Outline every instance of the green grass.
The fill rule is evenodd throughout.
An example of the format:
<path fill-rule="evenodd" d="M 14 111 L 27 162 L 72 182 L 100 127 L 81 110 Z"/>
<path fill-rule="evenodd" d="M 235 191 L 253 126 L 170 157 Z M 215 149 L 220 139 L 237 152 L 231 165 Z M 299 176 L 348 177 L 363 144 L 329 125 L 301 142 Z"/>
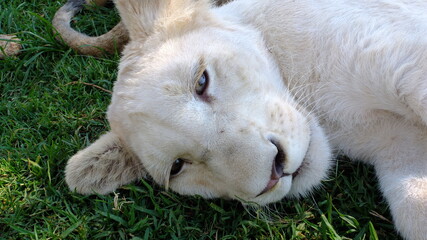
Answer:
<path fill-rule="evenodd" d="M 143 181 L 127 186 L 108 196 L 84 196 L 70 192 L 64 182 L 64 169 L 67 159 L 77 151 L 88 145 L 109 128 L 104 115 L 110 100 L 110 94 L 87 84 L 93 84 L 111 91 L 117 72 L 118 55 L 99 58 L 80 56 L 55 40 L 50 21 L 62 2 L 42 0 L 9 0 L 0 2 L 0 33 L 15 33 L 21 38 L 24 49 L 18 57 L 0 61 L 0 239 L 252 239 L 397 239 L 386 204 L 379 193 L 373 169 L 362 164 L 350 162 L 344 158 L 339 161 L 330 178 L 317 192 L 305 200 L 286 200 L 259 210 L 245 209 L 238 201 L 204 200 L 198 197 L 182 197 L 155 186 L 150 182 Z M 96 8 L 78 16 L 77 28 L 91 34 L 101 34 L 113 26 L 119 20 L 115 12 Z"/>

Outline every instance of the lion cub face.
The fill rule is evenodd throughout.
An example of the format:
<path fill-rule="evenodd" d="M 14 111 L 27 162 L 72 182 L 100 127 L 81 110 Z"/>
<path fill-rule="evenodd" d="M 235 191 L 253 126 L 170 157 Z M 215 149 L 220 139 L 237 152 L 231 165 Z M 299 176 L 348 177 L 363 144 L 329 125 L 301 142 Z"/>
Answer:
<path fill-rule="evenodd" d="M 327 161 L 329 157 L 326 141 L 314 119 L 309 117 L 305 111 L 294 102 L 285 87 L 279 71 L 267 52 L 261 37 L 255 31 L 235 26 L 224 27 L 219 22 L 185 31 L 160 43 L 155 43 L 162 37 L 156 36 L 143 44 L 135 38 L 125 50 L 120 66 L 120 70 L 108 116 L 112 129 L 126 143 L 139 159 L 146 170 L 156 182 L 182 194 L 196 194 L 206 197 L 222 197 L 265 203 L 279 200 L 289 193 L 303 193 L 312 187 L 314 181 L 303 178 L 315 178 L 317 184 L 324 175 L 328 164 L 323 163 L 325 169 L 315 169 L 318 161 Z M 316 149 L 322 144 L 327 147 Z"/>
<path fill-rule="evenodd" d="M 246 27 L 232 26 L 213 20 L 213 13 L 206 12 L 200 17 L 196 11 L 177 26 L 168 26 L 174 30 L 154 30 L 148 38 L 129 28 L 131 41 L 124 51 L 108 115 L 112 130 L 140 162 L 145 170 L 157 183 L 182 194 L 191 195 L 197 194 L 209 198 L 218 197 L 251 201 L 261 204 L 277 201 L 287 195 L 297 196 L 306 193 L 324 177 L 329 166 L 330 152 L 326 139 L 316 120 L 294 101 L 285 87 L 279 70 L 269 55 L 261 36 L 255 31 Z M 126 25 L 137 24 L 123 16 L 125 11 L 128 17 L 141 1 L 135 1 L 133 8 L 126 7 L 121 1 L 116 1 L 117 6 Z M 201 1 L 187 1 L 195 4 Z"/>

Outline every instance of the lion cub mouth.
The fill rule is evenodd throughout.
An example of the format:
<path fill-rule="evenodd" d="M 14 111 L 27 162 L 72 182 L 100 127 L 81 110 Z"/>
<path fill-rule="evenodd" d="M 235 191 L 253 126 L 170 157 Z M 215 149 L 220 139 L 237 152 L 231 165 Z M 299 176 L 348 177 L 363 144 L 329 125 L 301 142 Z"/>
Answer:
<path fill-rule="evenodd" d="M 299 175 L 304 164 L 304 160 L 295 172 L 291 173 L 287 173 L 283 172 L 284 166 L 284 164 L 286 160 L 286 155 L 279 143 L 275 141 L 270 141 L 277 147 L 278 151 L 278 152 L 273 162 L 272 167 L 270 179 L 266 186 L 257 197 L 272 190 L 283 177 L 292 176 L 293 179 Z"/>
<path fill-rule="evenodd" d="M 257 197 L 263 194 L 268 192 L 274 188 L 280 180 L 280 178 L 291 175 L 294 180 L 297 176 L 298 176 L 301 171 L 301 170 L 305 164 L 301 164 L 299 168 L 293 173 L 291 174 L 283 173 L 281 177 L 277 178 L 275 178 L 271 177 L 270 180 L 267 185 L 261 193 L 256 196 Z"/>

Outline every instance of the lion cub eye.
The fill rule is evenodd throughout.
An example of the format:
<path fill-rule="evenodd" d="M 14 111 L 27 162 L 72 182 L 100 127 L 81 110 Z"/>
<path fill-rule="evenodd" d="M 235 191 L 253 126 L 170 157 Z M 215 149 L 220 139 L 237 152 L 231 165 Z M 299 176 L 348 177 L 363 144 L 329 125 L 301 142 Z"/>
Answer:
<path fill-rule="evenodd" d="M 207 88 L 209 83 L 209 76 L 206 70 L 205 70 L 201 76 L 197 81 L 196 83 L 195 90 L 198 95 L 203 95 Z"/>
<path fill-rule="evenodd" d="M 181 171 L 185 162 L 183 159 L 181 159 L 179 158 L 175 160 L 173 164 L 170 172 L 170 176 L 172 177 L 178 175 Z"/>

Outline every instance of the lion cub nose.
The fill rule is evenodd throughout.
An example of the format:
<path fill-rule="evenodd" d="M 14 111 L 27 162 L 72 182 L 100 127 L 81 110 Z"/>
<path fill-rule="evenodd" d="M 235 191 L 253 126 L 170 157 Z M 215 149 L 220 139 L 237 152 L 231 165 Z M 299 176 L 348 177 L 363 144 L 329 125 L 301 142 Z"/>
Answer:
<path fill-rule="evenodd" d="M 278 151 L 275 157 L 272 168 L 272 172 L 271 179 L 275 179 L 276 180 L 281 178 L 282 177 L 290 175 L 291 174 L 284 173 L 284 166 L 286 162 L 286 155 L 282 147 L 279 142 L 273 140 L 269 140 L 271 141 L 273 145 L 275 145 Z"/>

